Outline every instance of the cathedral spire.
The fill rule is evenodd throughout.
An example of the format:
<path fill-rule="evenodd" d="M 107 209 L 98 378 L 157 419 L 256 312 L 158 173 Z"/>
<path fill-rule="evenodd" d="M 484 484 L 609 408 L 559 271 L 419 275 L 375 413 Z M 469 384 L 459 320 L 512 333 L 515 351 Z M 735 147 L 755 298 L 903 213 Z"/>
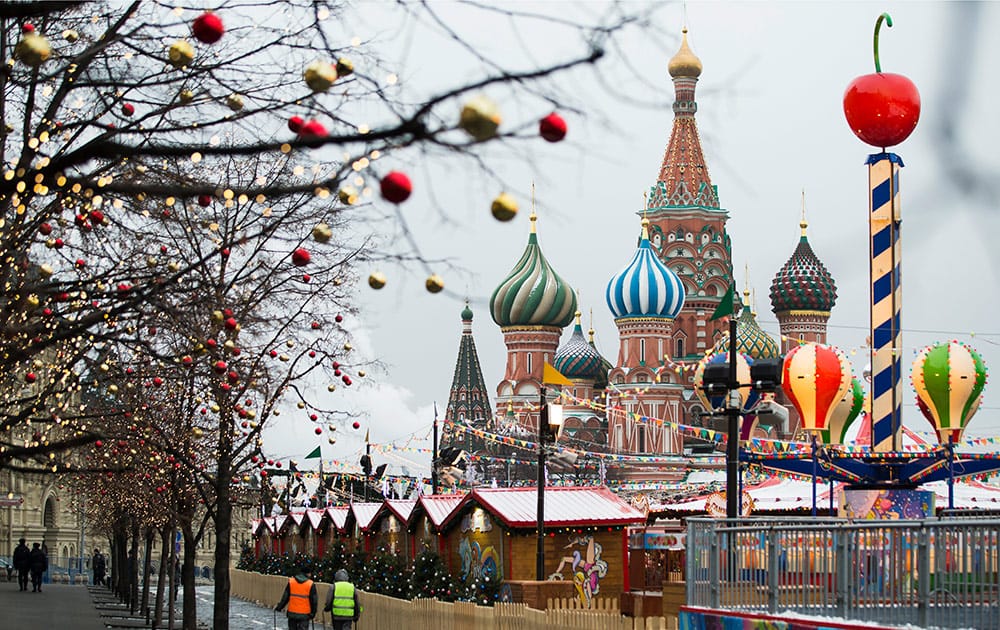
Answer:
<path fill-rule="evenodd" d="M 675 87 L 675 100 L 673 107 L 675 117 L 671 134 L 651 200 L 650 208 L 697 206 L 718 209 L 719 204 L 716 192 L 711 182 L 699 137 L 695 116 L 697 105 L 695 98 L 695 88 L 702 69 L 702 62 L 692 51 L 687 40 L 687 29 L 683 28 L 681 47 L 667 65 Z"/>
<path fill-rule="evenodd" d="M 445 416 L 446 421 L 482 430 L 488 429 L 487 424 L 493 417 L 487 389 L 483 377 L 476 347 L 472 333 L 473 313 L 467 300 L 461 313 L 462 333 L 457 360 Z M 482 447 L 482 440 L 474 437 L 471 432 L 455 432 L 452 436 L 451 445 L 459 447 L 474 453 Z"/>

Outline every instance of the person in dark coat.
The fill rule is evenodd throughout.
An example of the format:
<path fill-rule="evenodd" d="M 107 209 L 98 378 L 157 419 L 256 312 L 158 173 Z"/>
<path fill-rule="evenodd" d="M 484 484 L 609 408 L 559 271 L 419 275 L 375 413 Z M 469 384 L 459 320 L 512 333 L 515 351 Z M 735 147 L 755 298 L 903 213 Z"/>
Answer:
<path fill-rule="evenodd" d="M 47 570 L 48 566 L 47 557 L 40 547 L 39 543 L 33 543 L 33 547 L 29 556 L 29 562 L 33 592 L 41 592 L 43 573 Z"/>
<path fill-rule="evenodd" d="M 349 575 L 346 570 L 340 569 L 334 575 L 335 582 L 329 591 L 323 611 L 331 612 L 333 630 L 350 630 L 351 626 L 358 621 L 362 609 L 359 601 L 356 587 L 349 581 Z"/>
<path fill-rule="evenodd" d="M 26 591 L 27 588 L 30 564 L 30 551 L 25 543 L 25 539 L 21 538 L 18 545 L 15 549 L 12 558 L 14 568 L 18 573 L 18 577 L 19 591 Z"/>
<path fill-rule="evenodd" d="M 104 585 L 106 570 L 106 560 L 100 550 L 96 548 L 91 563 L 93 573 L 94 585 Z"/>

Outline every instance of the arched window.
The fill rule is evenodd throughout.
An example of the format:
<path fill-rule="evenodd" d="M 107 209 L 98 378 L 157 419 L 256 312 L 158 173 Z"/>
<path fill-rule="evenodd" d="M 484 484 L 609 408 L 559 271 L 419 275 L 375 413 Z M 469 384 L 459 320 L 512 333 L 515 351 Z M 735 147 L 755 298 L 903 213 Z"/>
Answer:
<path fill-rule="evenodd" d="M 43 526 L 47 528 L 52 528 L 56 527 L 54 498 L 51 496 L 46 499 L 43 515 Z"/>
<path fill-rule="evenodd" d="M 685 349 L 685 342 L 684 338 L 677 338 L 675 341 L 675 350 L 674 357 L 682 357 L 686 356 Z"/>
<path fill-rule="evenodd" d="M 640 363 L 645 363 L 646 357 L 646 339 L 640 339 L 640 358 L 639 356 Z"/>
<path fill-rule="evenodd" d="M 532 356 L 530 352 L 526 354 L 526 364 L 527 372 L 530 373 L 532 372 Z"/>

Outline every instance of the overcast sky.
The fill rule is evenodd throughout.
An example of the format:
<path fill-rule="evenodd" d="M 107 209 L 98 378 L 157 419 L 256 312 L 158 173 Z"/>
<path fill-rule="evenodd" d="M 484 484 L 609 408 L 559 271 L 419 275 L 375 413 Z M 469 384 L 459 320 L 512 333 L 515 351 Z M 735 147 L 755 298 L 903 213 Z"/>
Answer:
<path fill-rule="evenodd" d="M 737 280 L 742 290 L 744 265 L 748 265 L 759 321 L 772 334 L 779 330 L 767 297 L 772 277 L 797 246 L 801 194 L 805 190 L 810 243 L 836 279 L 839 294 L 829 325 L 828 341 L 852 352 L 857 375 L 868 360 L 864 345 L 868 326 L 867 174 L 864 160 L 871 151 L 847 129 L 842 110 L 842 94 L 853 77 L 873 72 L 871 37 L 877 15 L 889 10 L 895 27 L 881 30 L 880 53 L 883 71 L 908 75 L 922 93 L 922 116 L 915 133 L 895 151 L 902 156 L 903 330 L 906 373 L 915 351 L 934 340 L 959 339 L 977 348 L 990 366 L 1000 361 L 1000 324 L 996 320 L 999 257 L 994 241 L 1000 233 L 997 89 L 988 61 L 1000 58 L 1000 41 L 985 35 L 1000 24 L 1000 4 L 715 2 L 666 5 L 654 15 L 655 27 L 631 37 L 596 68 L 574 72 L 559 83 L 580 113 L 566 113 L 570 129 L 566 142 L 550 145 L 541 140 L 524 148 L 531 161 L 498 158 L 491 164 L 521 203 L 522 212 L 510 223 L 497 223 L 488 209 L 500 186 L 470 166 L 459 171 L 407 154 L 381 166 L 405 168 L 414 177 L 415 193 L 402 209 L 427 258 L 448 259 L 460 269 L 440 268 L 449 290 L 470 298 L 475 316 L 473 328 L 485 379 L 492 394 L 504 371 L 505 353 L 501 332 L 488 315 L 488 297 L 521 255 L 527 240 L 530 183 L 537 183 L 539 245 L 555 270 L 578 290 L 586 328 L 592 308 L 599 350 L 613 362 L 617 355 L 618 334 L 603 297 L 607 281 L 631 258 L 635 247 L 643 193 L 655 180 L 671 130 L 673 87 L 665 66 L 678 47 L 681 26 L 688 23 L 690 45 L 705 65 L 697 90 L 699 129 L 711 177 L 726 208 Z M 357 351 L 385 362 L 387 370 L 369 374 L 343 402 L 365 414 L 358 431 L 341 431 L 335 447 L 322 441 L 324 458 L 356 462 L 368 428 L 373 442 L 405 444 L 410 437 L 428 435 L 435 401 L 443 419 L 461 333 L 461 298 L 426 293 L 423 272 L 388 268 L 389 284 L 381 291 L 359 288 L 360 321 L 353 323 Z M 400 19 L 388 9 L 361 3 L 357 8 L 359 34 L 386 42 L 382 54 L 397 59 L 400 81 L 418 91 L 474 78 L 476 69 L 461 62 L 458 49 L 432 30 Z M 524 24 L 517 36 L 452 4 L 434 4 L 489 55 L 510 55 L 513 60 L 553 60 L 580 50 L 578 40 Z M 266 449 L 275 454 L 301 457 L 318 443 L 311 424 L 284 419 L 268 434 Z M 988 386 L 982 409 L 972 421 L 967 436 L 1000 434 L 1000 398 Z M 919 430 L 931 430 L 912 403 L 912 389 L 907 381 L 904 422 Z M 604 4 L 516 5 L 597 13 Z M 535 103 L 497 101 L 503 111 L 547 113 Z M 376 460 L 400 463 L 401 454 Z"/>

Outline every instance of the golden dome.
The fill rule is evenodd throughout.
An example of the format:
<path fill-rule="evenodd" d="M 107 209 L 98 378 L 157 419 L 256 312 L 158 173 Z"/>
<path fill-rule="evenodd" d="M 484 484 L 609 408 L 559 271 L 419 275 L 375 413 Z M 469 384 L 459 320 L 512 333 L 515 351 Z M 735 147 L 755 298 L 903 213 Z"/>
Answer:
<path fill-rule="evenodd" d="M 699 58 L 693 53 L 688 44 L 687 39 L 687 31 L 686 27 L 682 31 L 682 43 L 680 49 L 668 63 L 668 71 L 672 77 L 685 77 L 698 78 L 702 71 L 703 67 Z"/>

